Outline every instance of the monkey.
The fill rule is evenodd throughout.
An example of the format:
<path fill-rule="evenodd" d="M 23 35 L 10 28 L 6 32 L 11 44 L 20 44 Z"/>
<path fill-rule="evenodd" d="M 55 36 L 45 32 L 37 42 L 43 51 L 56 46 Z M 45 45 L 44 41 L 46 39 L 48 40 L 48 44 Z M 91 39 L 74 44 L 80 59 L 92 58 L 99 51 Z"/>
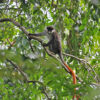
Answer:
<path fill-rule="evenodd" d="M 76 76 L 72 69 L 65 63 L 62 55 L 61 45 L 60 38 L 56 30 L 51 26 L 47 26 L 45 30 L 43 32 L 35 34 L 30 34 L 28 35 L 30 40 L 32 36 L 47 36 L 49 40 L 48 43 L 44 43 L 43 46 L 46 47 L 48 46 L 50 51 L 54 53 L 54 54 L 58 54 L 60 59 L 64 65 L 67 71 L 72 75 L 73 79 L 73 84 L 76 84 Z M 77 97 L 76 96 L 76 95 L 73 96 L 73 100 Z M 76 92 L 76 87 L 75 90 Z"/>

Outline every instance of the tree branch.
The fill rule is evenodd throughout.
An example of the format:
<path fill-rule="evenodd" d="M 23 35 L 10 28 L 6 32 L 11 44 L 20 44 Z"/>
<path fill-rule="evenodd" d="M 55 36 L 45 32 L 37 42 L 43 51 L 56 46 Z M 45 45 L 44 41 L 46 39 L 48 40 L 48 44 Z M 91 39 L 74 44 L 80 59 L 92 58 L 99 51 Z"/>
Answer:
<path fill-rule="evenodd" d="M 92 67 L 88 62 L 89 61 L 84 60 L 86 59 L 79 58 L 73 55 L 69 54 L 63 53 L 63 55 L 71 57 L 79 61 L 87 66 L 87 64 L 95 75 L 95 77 L 90 73 L 89 69 L 88 69 L 85 67 L 89 73 L 93 76 L 95 80 L 99 82 L 98 78 L 99 80 L 99 77 L 96 73 L 94 69 Z"/>
<path fill-rule="evenodd" d="M 8 18 L 2 18 L 4 19 L 0 19 L 0 22 L 4 22 L 8 21 L 13 23 L 15 26 L 19 27 L 19 29 L 23 31 L 26 35 L 27 37 L 29 33 L 23 26 L 22 26 L 17 22 L 12 19 Z M 43 44 L 42 40 L 39 38 L 35 36 L 32 36 L 32 39 L 34 39 L 41 43 L 42 44 Z"/>
<path fill-rule="evenodd" d="M 19 71 L 24 78 L 27 83 L 37 83 L 43 87 L 42 93 L 44 93 L 48 100 L 52 100 L 51 99 L 48 95 L 46 91 L 46 86 L 43 84 L 44 83 L 36 80 L 30 81 L 28 78 L 28 77 L 25 72 L 22 71 L 21 68 L 9 59 L 6 59 L 7 61 L 8 62 L 15 68 Z"/>
<path fill-rule="evenodd" d="M 27 30 L 17 22 L 12 19 L 8 18 L 2 18 L 4 19 L 0 19 L 0 22 L 4 22 L 7 21 L 11 22 L 16 26 L 20 28 L 18 29 L 20 29 L 27 35 L 30 33 L 28 32 L 27 31 Z"/>

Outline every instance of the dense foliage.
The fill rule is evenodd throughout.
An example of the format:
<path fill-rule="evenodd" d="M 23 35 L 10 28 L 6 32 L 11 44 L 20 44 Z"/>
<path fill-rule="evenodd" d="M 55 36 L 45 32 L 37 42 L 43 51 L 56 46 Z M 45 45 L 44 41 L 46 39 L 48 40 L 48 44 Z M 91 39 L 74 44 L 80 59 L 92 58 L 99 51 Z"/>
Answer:
<path fill-rule="evenodd" d="M 63 68 L 60 62 L 55 59 L 47 54 L 43 47 L 39 42 L 35 40 L 29 41 L 27 36 L 21 29 L 11 22 L 0 22 L 0 100 L 58 100 L 71 100 L 74 93 L 74 88 L 76 87 L 78 88 L 76 94 L 80 95 L 80 100 L 100 100 L 100 42 L 100 0 L 0 0 L 0 20 L 4 18 L 9 18 L 14 20 L 24 27 L 30 33 L 34 33 L 43 31 L 46 26 L 53 25 L 56 29 L 61 37 L 62 47 L 62 51 L 67 55 L 64 55 L 64 59 L 68 64 L 75 72 L 78 78 L 77 81 L 77 85 L 74 86 L 72 83 L 72 76 L 67 72 Z M 45 42 L 49 41 L 44 37 L 40 37 Z M 26 77 L 27 74 L 28 80 L 33 80 L 29 84 Z"/>

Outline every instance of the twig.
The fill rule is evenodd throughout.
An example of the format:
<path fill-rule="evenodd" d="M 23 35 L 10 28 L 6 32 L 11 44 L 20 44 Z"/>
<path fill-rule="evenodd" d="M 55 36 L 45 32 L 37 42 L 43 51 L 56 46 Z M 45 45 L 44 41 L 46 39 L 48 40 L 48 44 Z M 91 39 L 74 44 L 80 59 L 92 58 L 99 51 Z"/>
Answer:
<path fill-rule="evenodd" d="M 77 59 L 79 61 L 85 61 L 85 60 L 77 57 L 73 55 L 65 53 L 63 53 L 63 55 L 71 57 Z"/>
<path fill-rule="evenodd" d="M 7 40 L 10 45 L 8 48 L 10 48 L 14 45 L 16 41 L 11 42 L 8 37 Z"/>
<path fill-rule="evenodd" d="M 33 49 L 31 41 L 29 39 L 29 44 L 32 52 L 34 53 L 34 49 Z"/>

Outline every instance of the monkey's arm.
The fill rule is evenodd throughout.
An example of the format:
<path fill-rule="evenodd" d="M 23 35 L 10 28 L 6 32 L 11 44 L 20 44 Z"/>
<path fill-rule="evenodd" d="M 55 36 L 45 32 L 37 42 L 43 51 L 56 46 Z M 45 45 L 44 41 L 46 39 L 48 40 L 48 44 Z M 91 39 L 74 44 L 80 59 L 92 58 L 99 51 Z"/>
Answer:
<path fill-rule="evenodd" d="M 42 33 L 30 34 L 27 35 L 31 36 L 43 36 L 47 33 L 43 32 L 40 32 Z"/>
<path fill-rule="evenodd" d="M 42 32 L 34 34 L 28 34 L 29 39 L 32 39 L 32 36 L 45 36 L 46 35 L 46 31 Z"/>

